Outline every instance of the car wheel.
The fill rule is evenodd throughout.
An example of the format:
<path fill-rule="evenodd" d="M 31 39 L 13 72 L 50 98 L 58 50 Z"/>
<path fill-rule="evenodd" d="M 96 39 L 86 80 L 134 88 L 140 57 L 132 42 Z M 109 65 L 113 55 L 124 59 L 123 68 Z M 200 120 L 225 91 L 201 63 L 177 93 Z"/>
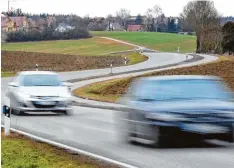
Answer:
<path fill-rule="evenodd" d="M 225 141 L 233 143 L 234 141 L 234 125 L 233 123 L 230 127 L 229 125 L 230 130 L 231 131 L 227 134 L 219 138 L 219 140 Z"/>
<path fill-rule="evenodd" d="M 135 144 L 133 143 L 137 142 L 133 139 L 137 137 L 136 132 L 135 134 L 136 130 L 136 124 L 134 123 L 128 123 L 131 121 L 127 121 L 126 126 L 125 130 L 126 129 L 124 132 L 125 132 L 124 138 L 127 143 Z"/>
<path fill-rule="evenodd" d="M 125 141 L 128 143 L 132 144 L 136 143 L 136 140 L 135 142 L 134 137 L 136 137 L 136 135 L 132 133 L 127 131 L 125 137 Z"/>
<path fill-rule="evenodd" d="M 155 126 L 153 127 L 152 128 L 152 139 L 150 140 L 154 141 L 152 143 L 152 147 L 158 148 L 162 147 L 166 144 L 167 140 L 165 136 L 162 135 L 162 130 L 160 126 Z"/>
<path fill-rule="evenodd" d="M 234 124 L 232 124 L 231 127 L 231 131 L 229 137 L 229 142 L 233 143 L 234 141 Z"/>
<path fill-rule="evenodd" d="M 64 113 L 65 115 L 69 115 L 68 116 L 73 114 L 73 111 L 71 110 L 65 110 Z"/>

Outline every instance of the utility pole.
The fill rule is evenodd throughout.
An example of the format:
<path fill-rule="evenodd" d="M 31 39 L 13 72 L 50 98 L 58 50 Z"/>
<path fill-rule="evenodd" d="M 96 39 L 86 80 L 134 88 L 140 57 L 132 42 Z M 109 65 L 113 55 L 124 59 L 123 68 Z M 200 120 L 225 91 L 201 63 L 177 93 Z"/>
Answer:
<path fill-rule="evenodd" d="M 10 12 L 10 2 L 16 2 L 18 0 L 8 0 L 8 12 Z"/>
<path fill-rule="evenodd" d="M 8 0 L 8 13 L 10 10 L 10 0 Z"/>

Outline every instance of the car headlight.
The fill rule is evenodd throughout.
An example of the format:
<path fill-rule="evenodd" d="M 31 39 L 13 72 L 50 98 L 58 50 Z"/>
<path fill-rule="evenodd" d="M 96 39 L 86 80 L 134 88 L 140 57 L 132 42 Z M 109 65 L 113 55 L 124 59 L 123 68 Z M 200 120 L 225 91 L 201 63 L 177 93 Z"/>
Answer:
<path fill-rule="evenodd" d="M 149 113 L 148 115 L 147 113 L 145 117 L 148 119 L 156 120 L 167 121 L 183 121 L 187 119 L 182 115 L 169 113 Z"/>

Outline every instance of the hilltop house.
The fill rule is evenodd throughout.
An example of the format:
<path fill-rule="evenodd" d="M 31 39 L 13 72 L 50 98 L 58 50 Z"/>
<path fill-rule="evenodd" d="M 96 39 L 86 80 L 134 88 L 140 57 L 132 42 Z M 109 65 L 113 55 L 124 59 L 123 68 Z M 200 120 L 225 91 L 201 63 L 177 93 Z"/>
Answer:
<path fill-rule="evenodd" d="M 75 29 L 75 27 L 68 24 L 62 23 L 60 23 L 56 29 L 55 30 L 55 31 L 60 32 L 67 32 L 67 31 Z"/>
<path fill-rule="evenodd" d="M 138 15 L 139 16 L 131 16 L 127 21 L 127 26 L 128 24 L 127 30 L 130 31 L 145 31 L 146 27 L 148 21 L 146 16 L 142 16 Z"/>
<path fill-rule="evenodd" d="M 17 17 L 2 17 L 1 24 L 2 31 L 8 32 L 21 31 L 19 30 L 28 31 L 29 27 L 29 26 L 28 22 L 27 17 L 21 16 Z"/>
<path fill-rule="evenodd" d="M 127 31 L 143 31 L 144 30 L 144 26 L 142 25 L 128 25 Z"/>
<path fill-rule="evenodd" d="M 25 16 L 8 17 L 8 16 L 1 15 L 1 30 L 5 32 L 23 31 L 39 30 L 43 30 L 45 26 L 49 26 L 50 25 L 55 21 L 54 17 L 49 17 L 45 19 L 40 17 L 41 16 L 33 16 L 28 18 Z"/>
<path fill-rule="evenodd" d="M 46 19 L 39 16 L 32 16 L 28 18 L 33 21 L 35 23 L 35 27 L 39 30 L 42 30 L 46 27 L 44 26 L 48 26 L 47 20 Z"/>
<path fill-rule="evenodd" d="M 123 31 L 124 29 L 119 23 L 115 22 L 109 22 L 109 23 L 106 29 L 108 31 Z"/>

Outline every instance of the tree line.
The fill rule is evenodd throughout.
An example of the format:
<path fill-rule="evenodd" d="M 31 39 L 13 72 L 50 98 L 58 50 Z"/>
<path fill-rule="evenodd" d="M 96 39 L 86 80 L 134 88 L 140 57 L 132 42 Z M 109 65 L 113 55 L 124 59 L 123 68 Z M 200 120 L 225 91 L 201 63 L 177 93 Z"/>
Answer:
<path fill-rule="evenodd" d="M 32 41 L 53 40 L 72 39 L 76 39 L 87 38 L 92 37 L 87 29 L 87 24 L 84 19 L 78 16 L 74 15 L 55 15 L 54 17 L 56 18 L 54 22 L 52 24 L 48 25 L 48 23 L 45 23 L 41 29 L 35 29 L 28 31 L 21 30 L 7 33 L 7 36 L 6 41 L 9 42 L 13 42 Z M 57 29 L 60 24 L 64 25 L 68 25 L 73 28 L 63 31 L 58 31 Z M 47 16 L 48 15 L 44 14 L 43 15 L 47 17 Z"/>
<path fill-rule="evenodd" d="M 213 1 L 190 1 L 184 8 L 182 13 L 180 17 L 184 25 L 190 28 L 196 32 L 197 39 L 196 42 L 197 47 L 196 49 L 197 53 L 223 53 L 228 52 L 229 54 L 233 54 L 234 52 L 234 22 L 230 22 L 226 23 L 223 27 L 221 24 L 221 15 L 218 13 Z"/>

